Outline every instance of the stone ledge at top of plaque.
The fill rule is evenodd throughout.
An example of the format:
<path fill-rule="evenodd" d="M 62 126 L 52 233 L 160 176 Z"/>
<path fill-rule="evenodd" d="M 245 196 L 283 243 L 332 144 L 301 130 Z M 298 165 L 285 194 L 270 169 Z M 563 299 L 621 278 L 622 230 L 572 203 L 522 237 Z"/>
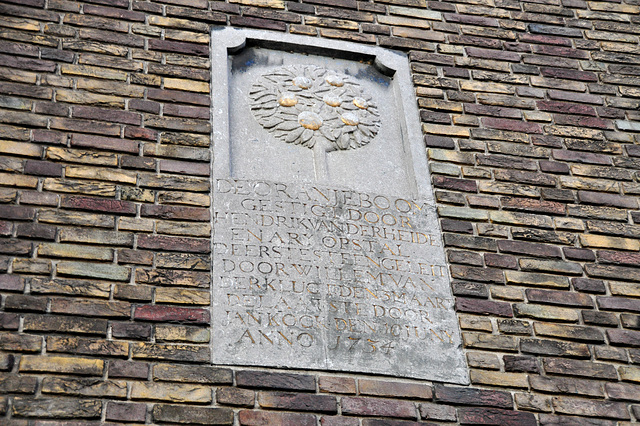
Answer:
<path fill-rule="evenodd" d="M 379 48 L 346 42 L 259 31 L 226 28 L 212 31 L 213 222 L 214 228 L 212 267 L 212 362 L 216 364 L 262 366 L 369 373 L 468 384 L 469 380 L 428 171 L 418 111 L 407 56 Z"/>

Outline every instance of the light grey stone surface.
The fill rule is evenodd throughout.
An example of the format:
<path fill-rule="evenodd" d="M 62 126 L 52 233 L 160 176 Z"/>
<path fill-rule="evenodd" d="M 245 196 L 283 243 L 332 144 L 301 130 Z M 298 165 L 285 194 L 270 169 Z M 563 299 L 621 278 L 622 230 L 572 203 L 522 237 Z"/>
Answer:
<path fill-rule="evenodd" d="M 212 113 L 214 149 L 214 211 L 212 333 L 213 362 L 217 364 L 268 366 L 372 373 L 468 384 L 468 376 L 432 193 L 417 108 L 406 57 L 391 51 L 336 41 L 226 28 L 212 31 Z"/>

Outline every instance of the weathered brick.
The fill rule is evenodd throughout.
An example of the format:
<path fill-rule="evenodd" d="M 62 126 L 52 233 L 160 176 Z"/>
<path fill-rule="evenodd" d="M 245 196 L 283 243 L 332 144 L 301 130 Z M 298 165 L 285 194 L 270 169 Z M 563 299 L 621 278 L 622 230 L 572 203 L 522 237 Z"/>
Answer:
<path fill-rule="evenodd" d="M 20 352 L 37 352 L 41 351 L 43 346 L 41 337 L 32 335 L 8 333 L 0 333 L 0 349 L 5 351 Z"/>
<path fill-rule="evenodd" d="M 615 380 L 617 379 L 617 374 L 615 369 L 611 364 L 595 363 L 587 361 L 575 360 L 556 358 L 543 358 L 543 364 L 544 368 L 547 373 L 597 378 Z"/>
<path fill-rule="evenodd" d="M 134 319 L 138 320 L 155 321 L 164 322 L 162 321 L 198 324 L 208 324 L 210 321 L 210 315 L 208 310 L 196 308 L 183 308 L 159 305 L 144 305 L 135 308 Z"/>
<path fill-rule="evenodd" d="M 603 383 L 595 380 L 589 380 L 566 377 L 555 377 L 533 376 L 533 375 L 529 378 L 532 389 L 538 391 L 555 393 L 570 394 L 588 396 L 600 397 L 604 396 Z"/>
<path fill-rule="evenodd" d="M 593 306 L 593 302 L 590 296 L 584 294 L 564 291 L 533 289 L 527 289 L 526 291 L 527 299 L 532 302 L 547 303 L 556 305 L 579 306 Z"/>
<path fill-rule="evenodd" d="M 258 396 L 258 403 L 262 408 L 283 409 L 294 411 L 309 411 L 325 413 L 337 413 L 337 403 L 336 398 L 328 395 L 318 395 L 280 392 L 260 392 Z"/>
<path fill-rule="evenodd" d="M 578 313 L 574 310 L 567 308 L 561 308 L 549 306 L 529 304 L 520 303 L 513 306 L 513 310 L 516 317 L 540 319 L 545 320 L 552 320 L 566 322 L 576 322 L 580 319 Z"/>
<path fill-rule="evenodd" d="M 316 387 L 315 377 L 309 375 L 253 371 L 246 370 L 236 371 L 236 382 L 237 386 L 252 388 L 260 388 L 299 391 L 315 391 Z"/>
<path fill-rule="evenodd" d="M 536 322 L 534 325 L 534 329 L 537 335 L 589 342 L 604 342 L 604 338 L 601 332 L 597 328 L 580 326 L 555 324 L 549 323 L 540 323 Z"/>
<path fill-rule="evenodd" d="M 37 383 L 37 379 L 34 377 L 25 376 L 10 374 L 12 375 L 0 375 L 0 390 L 3 394 L 12 393 L 24 393 L 31 394 L 35 393 Z"/>
<path fill-rule="evenodd" d="M 155 337 L 158 342 L 164 341 L 194 343 L 206 343 L 210 341 L 210 331 L 205 328 L 191 326 L 173 325 L 155 325 Z"/>
<path fill-rule="evenodd" d="M 407 401 L 403 401 L 362 397 L 342 397 L 342 413 L 350 415 L 369 416 L 391 417 L 404 418 L 416 418 L 416 410 L 414 404 Z"/>
<path fill-rule="evenodd" d="M 111 360 L 109 362 L 108 371 L 109 377 L 118 378 L 128 378 L 147 379 L 149 372 L 149 365 L 141 362 L 134 362 L 119 360 Z"/>
<path fill-rule="evenodd" d="M 12 413 L 13 417 L 27 417 L 46 418 L 69 419 L 73 420 L 99 418 L 101 414 L 102 406 L 102 401 L 95 399 L 55 398 L 41 398 L 15 397 L 13 402 Z"/>
<path fill-rule="evenodd" d="M 110 401 L 107 403 L 106 414 L 106 420 L 114 421 L 145 422 L 147 409 L 146 404 L 138 403 L 127 403 L 114 401 Z"/>
<path fill-rule="evenodd" d="M 419 399 L 432 399 L 432 390 L 430 386 L 410 383 L 404 383 L 385 381 L 360 379 L 358 383 L 358 388 L 361 395 L 368 395 L 392 397 L 403 397 Z"/>
<path fill-rule="evenodd" d="M 125 323 L 115 322 L 117 323 L 112 323 L 112 336 L 117 338 L 136 339 L 141 339 L 145 340 L 151 337 L 152 329 L 151 325 L 147 324 Z"/>
<path fill-rule="evenodd" d="M 622 419 L 630 419 L 626 404 L 617 402 L 599 401 L 587 400 L 568 397 L 553 397 L 552 404 L 556 412 L 566 414 L 570 414 L 594 417 L 600 417 Z"/>
<path fill-rule="evenodd" d="M 37 372 L 62 373 L 81 375 L 102 375 L 104 367 L 104 361 L 96 359 L 73 357 L 42 356 L 36 355 L 23 355 L 20 361 L 19 368 L 19 372 Z"/>
<path fill-rule="evenodd" d="M 106 335 L 107 331 L 107 320 L 99 319 L 92 319 L 90 322 L 85 319 L 65 316 L 49 315 L 41 315 L 29 314 L 24 316 L 24 329 L 27 331 L 46 331 L 66 333 L 91 334 Z"/>
<path fill-rule="evenodd" d="M 288 426 L 316 426 L 317 422 L 315 416 L 308 414 L 286 413 L 263 411 L 242 410 L 238 414 L 238 418 L 240 425 L 247 426 L 257 426 L 269 424 Z"/>
<path fill-rule="evenodd" d="M 493 425 L 497 424 L 504 425 L 517 425 L 521 426 L 528 425 L 537 425 L 536 417 L 531 413 L 513 411 L 494 408 L 472 408 L 463 407 L 458 410 L 460 424 L 480 424 Z"/>
<path fill-rule="evenodd" d="M 46 377 L 42 383 L 42 392 L 47 393 L 102 397 L 125 398 L 127 393 L 127 389 L 126 382 L 122 381 L 103 380 L 102 378 L 74 378 Z"/>
<path fill-rule="evenodd" d="M 607 330 L 606 332 L 610 343 L 614 345 L 633 346 L 640 346 L 640 331 L 626 330 L 615 329 L 613 330 Z"/>
<path fill-rule="evenodd" d="M 47 350 L 51 352 L 56 352 L 91 355 L 112 356 L 124 357 L 128 355 L 128 344 L 123 342 L 100 340 L 87 338 L 67 337 L 50 336 L 47 341 Z"/>
<path fill-rule="evenodd" d="M 211 250 L 210 240 L 206 239 L 201 239 L 182 237 L 171 237 L 155 235 L 140 235 L 138 238 L 138 247 L 153 250 L 178 251 L 182 252 L 203 253 L 209 253 Z"/>
<path fill-rule="evenodd" d="M 492 301 L 479 299 L 456 298 L 456 310 L 460 312 L 464 312 L 487 315 L 494 315 L 504 317 L 512 317 L 513 315 L 512 307 L 509 303 Z"/>
<path fill-rule="evenodd" d="M 210 358 L 210 351 L 208 347 L 192 345 L 176 344 L 159 344 L 139 342 L 141 343 L 132 344 L 132 357 L 135 359 L 150 359 L 167 360 L 185 362 L 209 362 Z"/>
<path fill-rule="evenodd" d="M 439 403 L 446 403 L 464 405 L 474 405 L 494 407 L 505 408 L 511 408 L 513 405 L 513 400 L 510 394 L 505 392 L 475 389 L 459 388 L 448 386 L 436 385 L 435 390 L 435 400 Z"/>
<path fill-rule="evenodd" d="M 131 389 L 131 399 L 148 399 L 165 401 L 178 402 L 207 403 L 212 402 L 212 393 L 210 388 L 205 386 L 185 384 L 177 384 L 153 382 L 134 382 Z"/>
<path fill-rule="evenodd" d="M 597 302 L 600 309 L 609 310 L 621 310 L 635 312 L 640 312 L 640 300 L 636 300 L 628 298 L 619 297 L 597 296 Z"/>
<path fill-rule="evenodd" d="M 199 366 L 160 365 L 156 365 L 153 369 L 153 380 L 197 383 L 212 384 L 232 384 L 232 370 L 219 368 Z"/>
<path fill-rule="evenodd" d="M 229 405 L 247 407 L 253 407 L 255 404 L 255 392 L 249 390 L 230 387 L 224 387 L 216 390 L 216 403 L 224 405 Z"/>
<path fill-rule="evenodd" d="M 233 425 L 233 412 L 229 409 L 221 408 L 199 407 L 187 407 L 179 405 L 158 404 L 154 406 L 152 414 L 154 421 L 163 422 L 169 422 L 183 424 L 208 424 L 229 425 Z"/>

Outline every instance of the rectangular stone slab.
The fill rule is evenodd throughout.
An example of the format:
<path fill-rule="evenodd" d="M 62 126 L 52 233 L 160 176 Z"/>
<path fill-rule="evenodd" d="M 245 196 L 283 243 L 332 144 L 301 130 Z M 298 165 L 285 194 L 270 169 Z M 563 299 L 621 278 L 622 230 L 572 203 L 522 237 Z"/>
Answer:
<path fill-rule="evenodd" d="M 342 42 L 229 28 L 212 32 L 214 153 L 213 218 L 212 363 L 222 364 L 370 373 L 468 384 L 468 375 L 427 167 L 418 114 L 406 56 L 385 50 Z"/>

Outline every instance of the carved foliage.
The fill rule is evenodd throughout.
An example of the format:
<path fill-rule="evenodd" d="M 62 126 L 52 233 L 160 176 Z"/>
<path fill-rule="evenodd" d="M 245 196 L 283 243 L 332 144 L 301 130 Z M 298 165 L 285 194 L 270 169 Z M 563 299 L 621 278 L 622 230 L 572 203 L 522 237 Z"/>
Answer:
<path fill-rule="evenodd" d="M 279 140 L 312 148 L 319 146 L 325 151 L 356 149 L 369 143 L 376 135 L 380 126 L 379 114 L 372 99 L 352 77 L 315 66 L 308 66 L 295 65 L 282 67 L 268 72 L 259 77 L 250 91 L 250 103 L 252 112 L 259 124 Z"/>

